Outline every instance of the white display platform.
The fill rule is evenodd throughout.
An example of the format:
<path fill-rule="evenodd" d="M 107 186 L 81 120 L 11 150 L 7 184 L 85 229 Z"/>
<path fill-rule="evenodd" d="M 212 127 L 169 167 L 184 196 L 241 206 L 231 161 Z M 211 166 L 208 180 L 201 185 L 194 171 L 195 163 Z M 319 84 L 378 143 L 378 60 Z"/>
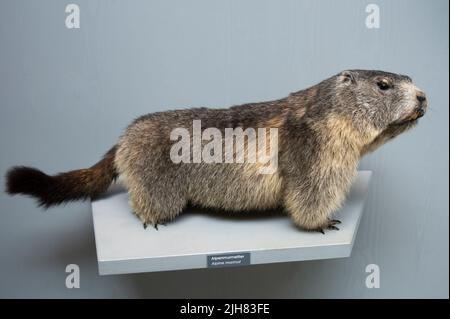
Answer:
<path fill-rule="evenodd" d="M 92 202 L 93 219 L 99 271 L 100 275 L 206 268 L 230 267 L 234 266 L 348 257 L 350 256 L 367 195 L 371 175 L 371 171 L 360 171 L 342 209 L 334 216 L 343 223 L 337 225 L 341 230 L 327 230 L 324 235 L 317 232 L 308 232 L 297 229 L 288 216 L 280 214 L 270 214 L 245 216 L 245 212 L 235 215 L 189 211 L 182 214 L 166 226 L 159 225 L 158 231 L 150 226 L 145 230 L 139 219 L 132 213 L 128 203 L 127 192 L 112 192 L 104 197 Z"/>

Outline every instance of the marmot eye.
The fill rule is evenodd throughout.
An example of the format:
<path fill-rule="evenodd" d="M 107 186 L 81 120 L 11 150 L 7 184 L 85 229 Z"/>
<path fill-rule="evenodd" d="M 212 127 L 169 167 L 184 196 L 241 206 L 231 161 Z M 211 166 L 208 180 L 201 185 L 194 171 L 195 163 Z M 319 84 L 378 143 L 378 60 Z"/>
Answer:
<path fill-rule="evenodd" d="M 380 90 L 387 90 L 391 88 L 391 87 L 388 81 L 384 80 L 380 80 L 382 81 L 377 82 L 377 84 Z"/>

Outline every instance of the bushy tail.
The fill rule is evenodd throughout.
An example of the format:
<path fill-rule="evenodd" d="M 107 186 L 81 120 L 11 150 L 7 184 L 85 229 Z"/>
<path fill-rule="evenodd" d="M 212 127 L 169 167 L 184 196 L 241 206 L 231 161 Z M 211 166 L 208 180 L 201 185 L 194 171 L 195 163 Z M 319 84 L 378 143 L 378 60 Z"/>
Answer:
<path fill-rule="evenodd" d="M 24 194 L 37 198 L 40 206 L 48 207 L 70 201 L 90 199 L 95 198 L 104 193 L 112 182 L 118 176 L 114 164 L 114 159 L 116 150 L 115 146 L 106 153 L 102 160 L 90 168 L 71 171 L 50 176 L 37 169 L 28 167 L 14 167 L 9 170 L 6 176 L 6 192 L 10 194 Z"/>

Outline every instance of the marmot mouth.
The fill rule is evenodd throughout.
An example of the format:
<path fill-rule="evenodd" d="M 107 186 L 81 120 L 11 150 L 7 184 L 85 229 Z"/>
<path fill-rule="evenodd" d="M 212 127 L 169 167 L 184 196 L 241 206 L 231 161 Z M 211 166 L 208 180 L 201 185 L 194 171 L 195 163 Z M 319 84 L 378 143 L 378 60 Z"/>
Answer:
<path fill-rule="evenodd" d="M 415 118 L 409 118 L 405 120 L 398 122 L 394 122 L 390 125 L 393 126 L 399 126 L 410 125 L 414 125 L 418 123 L 419 116 Z"/>
<path fill-rule="evenodd" d="M 416 113 L 417 118 L 416 116 L 417 120 L 418 119 L 424 116 L 425 114 L 425 110 L 421 108 L 422 109 L 419 109 Z"/>
<path fill-rule="evenodd" d="M 401 125 L 410 124 L 414 124 L 418 122 L 418 119 L 422 118 L 425 114 L 425 110 L 421 108 L 421 109 L 416 110 L 414 113 L 405 119 L 404 120 L 392 123 L 394 125 Z"/>

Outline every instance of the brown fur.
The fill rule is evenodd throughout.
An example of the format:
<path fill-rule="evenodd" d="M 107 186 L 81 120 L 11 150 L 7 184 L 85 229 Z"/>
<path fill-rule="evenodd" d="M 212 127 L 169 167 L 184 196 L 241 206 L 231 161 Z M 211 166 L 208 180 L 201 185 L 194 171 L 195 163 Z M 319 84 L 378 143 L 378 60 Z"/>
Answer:
<path fill-rule="evenodd" d="M 342 203 L 354 177 L 361 156 L 372 151 L 392 138 L 412 127 L 425 112 L 427 102 L 417 97 L 425 95 L 413 85 L 408 77 L 379 71 L 352 70 L 343 72 L 308 89 L 296 92 L 280 100 L 247 104 L 226 109 L 213 109 L 201 108 L 154 113 L 140 117 L 128 127 L 115 148 L 108 153 L 103 161 L 89 169 L 60 174 L 52 178 L 42 173 L 22 168 L 12 170 L 8 176 L 8 192 L 13 193 L 25 193 L 39 198 L 42 204 L 47 205 L 69 200 L 98 196 L 118 174 L 122 177 L 130 196 L 130 203 L 135 213 L 145 224 L 150 223 L 155 225 L 174 219 L 188 204 L 229 211 L 262 210 L 284 208 L 291 217 L 295 224 L 304 229 L 319 230 L 334 226 L 330 216 Z M 216 127 L 221 131 L 224 137 L 224 128 L 278 128 L 278 170 L 273 174 L 259 174 L 260 163 L 174 163 L 170 158 L 170 149 L 174 142 L 169 139 L 171 130 L 182 127 L 189 130 L 192 138 L 192 120 L 202 120 L 202 128 Z M 381 80 L 390 82 L 391 89 L 380 88 Z"/>

